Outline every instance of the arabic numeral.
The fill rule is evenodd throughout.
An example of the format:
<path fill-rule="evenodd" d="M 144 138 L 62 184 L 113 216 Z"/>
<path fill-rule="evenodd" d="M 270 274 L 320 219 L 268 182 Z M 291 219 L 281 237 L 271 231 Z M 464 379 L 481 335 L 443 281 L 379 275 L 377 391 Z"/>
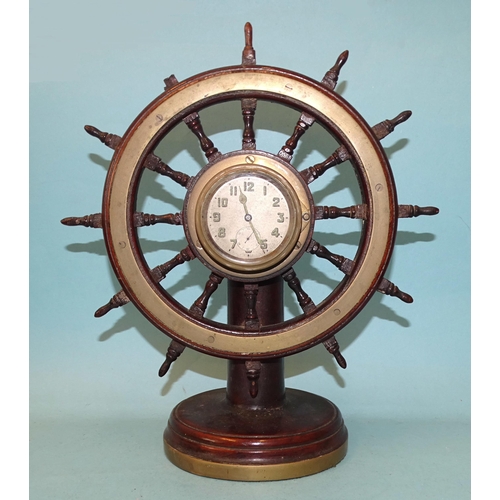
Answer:
<path fill-rule="evenodd" d="M 218 237 L 221 238 L 225 238 L 226 234 L 226 231 L 224 227 L 222 227 L 218 229 Z"/>
<path fill-rule="evenodd" d="M 277 213 L 278 217 L 277 222 L 279 223 L 283 223 L 285 219 L 284 218 L 284 213 Z"/>
<path fill-rule="evenodd" d="M 219 212 L 214 212 L 212 217 L 214 222 L 219 222 L 221 221 L 221 217 Z"/>
<path fill-rule="evenodd" d="M 228 198 L 222 197 L 224 198 L 218 197 L 217 200 L 217 204 L 219 208 L 223 207 L 224 208 L 228 206 Z"/>
<path fill-rule="evenodd" d="M 280 205 L 280 198 L 278 197 L 273 197 L 273 205 L 271 206 L 275 207 L 279 207 Z"/>

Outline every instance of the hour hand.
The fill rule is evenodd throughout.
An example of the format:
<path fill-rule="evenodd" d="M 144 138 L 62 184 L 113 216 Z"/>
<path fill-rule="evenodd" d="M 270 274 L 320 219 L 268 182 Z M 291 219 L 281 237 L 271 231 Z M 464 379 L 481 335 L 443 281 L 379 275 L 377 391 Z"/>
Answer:
<path fill-rule="evenodd" d="M 240 188 L 239 202 L 244 205 L 245 214 L 248 214 L 248 210 L 246 205 L 247 201 L 247 197 L 246 196 L 242 191 L 240 186 L 239 190 Z"/>

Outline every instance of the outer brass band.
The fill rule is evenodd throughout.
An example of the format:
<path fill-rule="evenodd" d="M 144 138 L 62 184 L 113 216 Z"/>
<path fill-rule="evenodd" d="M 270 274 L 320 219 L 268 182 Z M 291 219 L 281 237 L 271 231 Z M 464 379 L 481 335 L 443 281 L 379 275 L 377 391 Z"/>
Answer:
<path fill-rule="evenodd" d="M 310 459 L 279 464 L 264 465 L 245 465 L 217 462 L 206 461 L 180 452 L 164 441 L 165 451 L 170 461 L 178 467 L 186 471 L 200 476 L 237 481 L 269 481 L 296 478 L 314 474 L 328 469 L 335 466 L 347 455 L 347 439 L 340 447 L 327 454 Z"/>
<path fill-rule="evenodd" d="M 113 158 L 105 185 L 103 212 L 105 240 L 112 264 L 126 293 L 138 308 L 161 330 L 184 343 L 202 351 L 229 357 L 245 356 L 251 354 L 262 358 L 294 352 L 309 347 L 342 328 L 364 305 L 373 293 L 386 268 L 392 249 L 396 227 L 395 217 L 396 197 L 390 169 L 382 149 L 362 118 L 341 98 L 309 79 L 280 69 L 255 66 L 224 68 L 197 76 L 183 82 L 150 104 L 129 128 Z M 227 325 L 195 320 L 187 315 L 186 311 L 167 298 L 151 278 L 143 260 L 137 254 L 132 216 L 134 208 L 130 206 L 138 182 L 141 161 L 148 147 L 161 136 L 163 127 L 189 111 L 222 99 L 236 99 L 254 93 L 301 107 L 320 116 L 325 124 L 335 131 L 356 160 L 363 187 L 364 202 L 368 205 L 369 216 L 365 223 L 362 247 L 356 258 L 353 274 L 331 301 L 327 299 L 314 313 L 291 324 L 283 323 L 277 330 L 265 329 L 268 334 L 256 334 L 234 335 Z"/>

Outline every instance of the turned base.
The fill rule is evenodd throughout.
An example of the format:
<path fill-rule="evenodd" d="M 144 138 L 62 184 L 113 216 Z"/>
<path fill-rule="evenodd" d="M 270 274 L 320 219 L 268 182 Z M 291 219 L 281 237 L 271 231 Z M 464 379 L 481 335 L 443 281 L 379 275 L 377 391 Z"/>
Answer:
<path fill-rule="evenodd" d="M 165 449 L 168 457 L 176 466 L 191 473 L 213 478 L 242 481 L 264 481 L 296 478 L 320 472 L 334 466 L 343 459 L 347 451 L 347 431 L 338 408 L 325 398 L 303 391 L 288 389 L 281 405 L 273 408 L 252 407 L 248 405 L 237 405 L 229 400 L 225 389 L 218 389 L 193 396 L 177 405 L 172 412 L 164 436 Z"/>

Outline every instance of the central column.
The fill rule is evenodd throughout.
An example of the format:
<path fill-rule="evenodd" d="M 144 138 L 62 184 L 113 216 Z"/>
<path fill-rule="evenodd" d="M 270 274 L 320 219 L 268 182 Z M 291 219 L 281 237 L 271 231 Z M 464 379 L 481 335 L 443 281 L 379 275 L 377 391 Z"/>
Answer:
<path fill-rule="evenodd" d="M 267 408 L 276 408 L 283 405 L 285 398 L 284 365 L 284 359 L 280 357 L 275 359 L 260 360 L 261 368 L 258 384 L 259 389 L 256 396 L 252 397 L 249 390 L 249 382 L 244 360 L 228 360 L 227 400 L 234 405 L 243 405 L 254 409 Z M 283 322 L 284 316 L 283 291 L 283 279 L 279 276 L 270 280 L 259 283 L 255 309 L 261 325 L 266 326 Z M 228 280 L 228 325 L 244 326 L 247 314 L 247 307 L 243 283 Z"/>

